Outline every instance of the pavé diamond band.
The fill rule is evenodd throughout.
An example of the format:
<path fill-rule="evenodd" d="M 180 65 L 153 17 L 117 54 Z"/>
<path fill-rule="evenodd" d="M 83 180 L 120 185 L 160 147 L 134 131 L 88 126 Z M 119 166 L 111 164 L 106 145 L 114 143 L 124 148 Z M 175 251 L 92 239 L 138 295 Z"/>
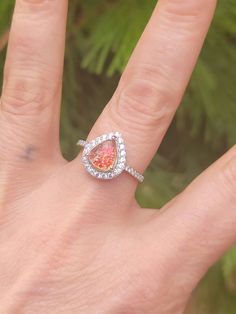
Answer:
<path fill-rule="evenodd" d="M 144 176 L 137 171 L 126 163 L 126 151 L 124 141 L 121 134 L 117 132 L 101 135 L 90 142 L 82 140 L 78 141 L 77 145 L 84 147 L 82 157 L 82 161 L 85 168 L 88 173 L 97 178 L 100 179 L 108 180 L 118 176 L 124 171 L 128 173 L 138 180 L 139 182 L 143 182 Z"/>

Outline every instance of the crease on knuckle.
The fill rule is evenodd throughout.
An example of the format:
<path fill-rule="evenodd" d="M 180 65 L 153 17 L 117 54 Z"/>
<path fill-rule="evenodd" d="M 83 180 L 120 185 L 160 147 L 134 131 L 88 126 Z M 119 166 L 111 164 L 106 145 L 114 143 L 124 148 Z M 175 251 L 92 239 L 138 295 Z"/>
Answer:
<path fill-rule="evenodd" d="M 52 9 L 52 4 L 53 4 L 55 8 L 55 0 L 19 0 L 16 7 L 16 11 L 15 11 L 18 15 L 18 13 L 22 14 L 21 13 L 25 14 L 30 13 L 30 14 L 35 13 L 34 16 L 41 12 L 44 13 L 50 12 Z M 39 10 L 40 8 L 40 12 Z"/>
<path fill-rule="evenodd" d="M 5 84 L 3 92 L 1 99 L 1 111 L 9 113 L 16 115 L 34 115 L 39 113 L 43 111 L 48 108 L 53 101 L 56 94 L 56 88 L 53 93 L 51 87 L 47 86 L 46 82 L 42 81 L 44 80 L 33 77 L 27 77 L 27 78 L 19 76 L 11 77 L 9 82 Z"/>
<path fill-rule="evenodd" d="M 127 78 L 128 85 L 125 85 L 125 82 L 121 82 L 121 86 L 118 92 L 118 96 L 115 100 L 115 111 L 118 115 L 118 119 L 120 119 L 128 124 L 132 124 L 135 128 L 142 128 L 147 127 L 152 128 L 156 128 L 157 125 L 165 127 L 166 123 L 171 119 L 177 107 L 177 100 L 175 87 L 169 83 L 166 77 L 161 73 L 157 73 L 157 70 L 153 67 L 144 67 L 140 72 L 132 74 L 131 78 Z"/>
<path fill-rule="evenodd" d="M 199 1 L 191 0 L 186 1 L 180 0 L 163 0 L 162 3 L 163 8 L 165 9 L 165 13 L 169 14 L 176 17 L 177 18 L 185 18 L 189 20 L 190 21 L 194 21 L 203 15 L 205 15 L 208 11 L 207 9 L 215 6 L 216 2 L 216 0 L 197 0 Z"/>
<path fill-rule="evenodd" d="M 21 63 L 26 62 L 31 62 L 35 60 L 40 57 L 41 57 L 42 60 L 42 54 L 40 49 L 38 48 L 42 47 L 42 42 L 41 44 L 40 40 L 35 40 L 35 33 L 31 32 L 28 32 L 26 37 L 24 28 L 20 27 L 14 28 L 13 28 L 11 32 L 12 34 L 11 45 L 14 46 L 14 56 L 9 55 L 11 59 L 10 61 L 15 63 L 19 58 L 18 56 L 20 56 L 20 60 Z M 8 66 L 9 62 L 7 64 L 7 69 L 9 68 Z"/>

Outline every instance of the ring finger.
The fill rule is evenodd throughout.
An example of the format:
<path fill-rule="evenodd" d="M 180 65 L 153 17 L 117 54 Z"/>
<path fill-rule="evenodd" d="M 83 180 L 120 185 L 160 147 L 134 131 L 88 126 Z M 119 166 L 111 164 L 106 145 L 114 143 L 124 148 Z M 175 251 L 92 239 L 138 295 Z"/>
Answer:
<path fill-rule="evenodd" d="M 160 0 L 135 50 L 112 99 L 106 107 L 90 133 L 89 140 L 97 136 L 115 130 L 120 131 L 123 135 L 126 145 L 128 163 L 139 171 L 143 172 L 154 155 L 162 140 L 180 102 L 189 80 L 211 22 L 215 6 L 215 0 Z M 125 185 L 125 190 L 130 195 L 128 186 L 134 191 L 136 186 L 131 177 L 129 185 Z"/>

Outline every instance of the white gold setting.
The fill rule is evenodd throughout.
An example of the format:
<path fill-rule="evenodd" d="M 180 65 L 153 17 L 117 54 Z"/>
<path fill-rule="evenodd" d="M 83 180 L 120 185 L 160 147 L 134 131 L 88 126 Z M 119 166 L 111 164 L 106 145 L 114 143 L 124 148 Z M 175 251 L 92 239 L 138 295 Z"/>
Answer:
<path fill-rule="evenodd" d="M 126 153 L 125 144 L 123 139 L 121 133 L 117 132 L 112 132 L 107 134 L 102 135 L 93 140 L 89 142 L 82 140 L 78 141 L 77 145 L 84 147 L 82 155 L 82 161 L 85 168 L 88 173 L 94 177 L 98 179 L 109 180 L 114 178 L 120 175 L 124 170 L 138 180 L 139 182 L 143 182 L 144 176 L 131 167 L 127 165 L 126 160 Z M 89 154 L 98 146 L 103 143 L 111 140 L 115 142 L 116 148 L 116 160 L 112 168 L 107 171 L 104 171 L 95 167 L 91 162 L 89 158 Z"/>

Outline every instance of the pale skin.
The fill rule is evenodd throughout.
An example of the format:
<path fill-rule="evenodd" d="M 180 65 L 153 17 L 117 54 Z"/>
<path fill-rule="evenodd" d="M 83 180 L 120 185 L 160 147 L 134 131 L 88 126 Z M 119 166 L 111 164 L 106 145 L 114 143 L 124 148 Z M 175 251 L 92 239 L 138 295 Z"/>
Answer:
<path fill-rule="evenodd" d="M 236 241 L 236 148 L 233 148 L 201 175 L 184 191 L 159 211 L 141 208 L 137 205 L 134 195 L 138 183 L 130 175 L 124 174 L 112 181 L 98 181 L 86 173 L 81 163 L 81 156 L 69 163 L 62 158 L 59 146 L 59 119 L 64 51 L 67 0 L 17 0 L 10 35 L 1 100 L 0 125 L 0 296 L 1 314 L 73 313 L 94 314 L 182 314 L 196 285 L 209 268 Z M 88 138 L 92 139 L 106 132 L 120 131 L 125 139 L 129 163 L 142 173 L 147 167 L 161 142 L 180 102 L 196 62 L 215 10 L 216 0 L 159 0 L 152 17 L 132 56 L 114 95 L 93 127 Z"/>

